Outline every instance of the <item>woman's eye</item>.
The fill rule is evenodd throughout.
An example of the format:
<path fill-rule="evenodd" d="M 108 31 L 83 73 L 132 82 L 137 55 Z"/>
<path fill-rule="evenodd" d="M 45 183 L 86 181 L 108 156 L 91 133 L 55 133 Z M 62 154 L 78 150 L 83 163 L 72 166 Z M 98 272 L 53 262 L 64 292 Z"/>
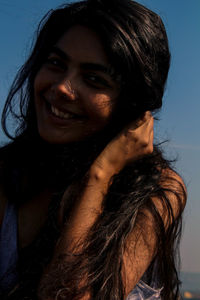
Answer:
<path fill-rule="evenodd" d="M 103 78 L 97 75 L 93 74 L 86 74 L 85 77 L 86 82 L 90 85 L 92 85 L 92 86 L 97 88 L 106 87 L 110 87 L 110 86 L 107 81 L 108 80 L 106 80 Z"/>
<path fill-rule="evenodd" d="M 62 70 L 65 70 L 66 68 L 65 64 L 59 59 L 57 58 L 49 57 L 51 58 L 47 58 L 46 63 L 47 64 L 50 66 L 58 68 Z"/>

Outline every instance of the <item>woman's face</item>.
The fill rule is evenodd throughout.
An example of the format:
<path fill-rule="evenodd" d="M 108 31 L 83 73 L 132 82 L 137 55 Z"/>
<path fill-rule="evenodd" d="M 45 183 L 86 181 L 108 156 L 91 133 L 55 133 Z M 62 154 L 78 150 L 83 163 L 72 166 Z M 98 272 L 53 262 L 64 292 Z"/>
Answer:
<path fill-rule="evenodd" d="M 104 128 L 109 121 L 117 98 L 119 94 L 119 87 L 113 77 L 113 71 L 109 63 L 100 40 L 96 34 L 91 30 L 85 27 L 77 25 L 70 28 L 58 41 L 49 54 L 36 76 L 34 83 L 34 96 L 38 128 L 40 136 L 49 143 L 61 144 L 83 140 Z"/>

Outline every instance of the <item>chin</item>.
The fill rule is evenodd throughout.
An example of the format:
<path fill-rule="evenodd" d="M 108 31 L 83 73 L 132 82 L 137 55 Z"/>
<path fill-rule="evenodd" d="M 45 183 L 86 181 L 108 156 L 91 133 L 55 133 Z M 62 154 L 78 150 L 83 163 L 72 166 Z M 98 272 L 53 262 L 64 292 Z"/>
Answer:
<path fill-rule="evenodd" d="M 80 142 L 88 139 L 89 137 L 90 136 L 79 135 L 81 136 L 71 135 L 67 135 L 63 136 L 63 135 L 47 134 L 47 132 L 45 132 L 39 131 L 39 134 L 42 139 L 46 142 L 50 144 L 56 144 L 61 145 L 70 144 L 76 142 Z"/>

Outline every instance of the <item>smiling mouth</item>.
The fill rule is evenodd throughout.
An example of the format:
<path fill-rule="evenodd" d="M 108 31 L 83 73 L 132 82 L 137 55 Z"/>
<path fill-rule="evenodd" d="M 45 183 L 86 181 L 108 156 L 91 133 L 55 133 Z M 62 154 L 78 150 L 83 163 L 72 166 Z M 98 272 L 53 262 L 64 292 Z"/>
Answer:
<path fill-rule="evenodd" d="M 84 119 L 87 117 L 80 115 L 69 112 L 64 112 L 60 110 L 56 107 L 52 105 L 46 101 L 45 100 L 46 104 L 46 105 L 48 109 L 53 116 L 57 118 L 65 120 L 74 119 Z"/>
<path fill-rule="evenodd" d="M 73 118 L 77 118 L 78 116 L 74 114 L 66 112 L 65 113 L 62 111 L 61 111 L 57 108 L 52 105 L 50 107 L 52 114 L 53 114 L 57 117 L 61 118 L 62 119 L 67 119 L 65 120 Z"/>

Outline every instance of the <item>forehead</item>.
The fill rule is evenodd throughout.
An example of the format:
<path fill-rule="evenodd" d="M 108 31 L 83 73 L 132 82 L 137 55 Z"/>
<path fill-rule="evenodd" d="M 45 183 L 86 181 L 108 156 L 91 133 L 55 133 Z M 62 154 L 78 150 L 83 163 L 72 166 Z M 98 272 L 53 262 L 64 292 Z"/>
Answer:
<path fill-rule="evenodd" d="M 108 60 L 102 43 L 100 39 L 96 33 L 90 29 L 86 27 L 80 25 L 76 25 L 68 29 L 58 41 L 55 45 L 67 54 L 71 58 L 78 62 L 90 63 L 94 62 L 95 63 L 99 63 L 108 64 Z"/>

